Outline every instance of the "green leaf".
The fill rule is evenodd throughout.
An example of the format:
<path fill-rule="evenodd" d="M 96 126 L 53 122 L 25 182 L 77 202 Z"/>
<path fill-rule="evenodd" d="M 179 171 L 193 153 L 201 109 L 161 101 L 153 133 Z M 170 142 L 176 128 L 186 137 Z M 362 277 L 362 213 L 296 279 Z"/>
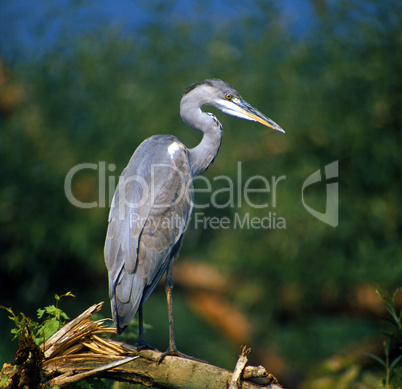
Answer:
<path fill-rule="evenodd" d="M 44 328 L 44 337 L 45 339 L 49 339 L 52 335 L 58 331 L 60 327 L 61 326 L 59 321 L 55 318 L 45 323 Z"/>
<path fill-rule="evenodd" d="M 50 305 L 50 306 L 45 307 L 46 313 L 50 315 L 53 315 L 54 316 L 57 311 L 57 309 L 54 305 Z"/>
<path fill-rule="evenodd" d="M 1 380 L 0 383 L 0 387 L 4 387 L 9 378 L 7 374 L 5 374 Z"/>
<path fill-rule="evenodd" d="M 40 345 L 43 343 L 44 339 L 43 337 L 35 337 L 35 344 L 39 346 Z"/>
<path fill-rule="evenodd" d="M 77 297 L 70 291 L 66 293 L 61 296 L 60 295 L 60 299 L 62 297 Z"/>
<path fill-rule="evenodd" d="M 390 355 L 391 343 L 391 338 L 388 338 L 385 342 L 384 347 L 384 351 L 386 356 L 389 356 Z"/>
<path fill-rule="evenodd" d="M 370 353 L 366 353 L 366 355 L 370 356 L 371 358 L 375 360 L 386 369 L 386 365 L 385 361 L 382 360 L 382 359 L 375 355 Z"/>
<path fill-rule="evenodd" d="M 392 307 L 387 309 L 393 320 L 393 324 L 397 326 L 399 328 L 400 325 L 398 316 L 397 316 L 394 308 Z"/>
<path fill-rule="evenodd" d="M 394 326 L 395 325 L 394 320 L 393 320 L 388 317 L 383 316 L 379 316 L 380 319 L 389 323 Z"/>
<path fill-rule="evenodd" d="M 395 302 L 395 300 L 397 295 L 402 289 L 402 287 L 398 287 L 394 292 L 392 296 L 392 300 L 394 304 Z"/>
<path fill-rule="evenodd" d="M 43 316 L 45 312 L 45 310 L 43 309 L 38 309 L 37 311 L 37 315 L 40 320 Z"/>
<path fill-rule="evenodd" d="M 402 355 L 399 355 L 398 357 L 394 359 L 389 368 L 389 370 L 392 370 L 402 359 Z"/>

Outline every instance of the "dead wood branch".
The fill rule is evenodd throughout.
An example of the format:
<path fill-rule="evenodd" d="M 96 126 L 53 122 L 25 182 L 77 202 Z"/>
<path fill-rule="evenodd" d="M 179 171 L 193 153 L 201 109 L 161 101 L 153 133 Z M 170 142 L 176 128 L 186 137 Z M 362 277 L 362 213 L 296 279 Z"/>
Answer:
<path fill-rule="evenodd" d="M 232 375 L 229 385 L 229 389 L 240 389 L 241 385 L 241 377 L 242 375 L 248 360 L 246 356 L 250 353 L 251 349 L 247 349 L 245 345 L 242 348 L 241 354 L 239 357 Z"/>
<path fill-rule="evenodd" d="M 105 320 L 95 321 L 91 320 L 92 315 L 100 310 L 103 302 L 92 306 L 82 314 L 70 322 L 39 347 L 45 355 L 41 365 L 41 387 L 57 386 L 62 387 L 91 377 L 106 378 L 160 388 L 210 388 L 225 389 L 233 378 L 236 386 L 245 389 L 267 388 L 275 389 L 280 387 L 275 378 L 262 367 L 246 367 L 246 349 L 244 348 L 235 374 L 227 370 L 205 363 L 188 359 L 167 356 L 159 365 L 160 352 L 155 350 L 143 350 L 138 353 L 132 346 L 101 337 L 100 334 L 115 333 L 115 329 L 107 326 Z M 0 381 L 7 375 L 8 379 L 5 387 L 10 387 L 14 384 L 13 377 L 19 370 L 19 377 L 24 369 L 23 365 L 16 368 L 11 364 L 5 364 L 0 374 Z M 17 386 L 25 385 L 21 382 Z"/>

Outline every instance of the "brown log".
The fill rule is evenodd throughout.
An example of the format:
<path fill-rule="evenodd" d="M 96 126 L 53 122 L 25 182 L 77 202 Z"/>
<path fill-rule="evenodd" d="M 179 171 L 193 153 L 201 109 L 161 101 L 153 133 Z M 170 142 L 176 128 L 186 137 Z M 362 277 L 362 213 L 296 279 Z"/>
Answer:
<path fill-rule="evenodd" d="M 95 321 L 90 320 L 92 315 L 100 310 L 103 303 L 99 303 L 91 307 L 75 319 L 71 321 L 39 347 L 44 352 L 44 358 L 39 365 L 41 370 L 39 373 L 42 378 L 40 387 L 57 386 L 61 387 L 87 379 L 91 377 L 105 378 L 160 388 L 181 388 L 194 389 L 199 388 L 226 389 L 230 382 L 235 382 L 237 386 L 246 389 L 268 388 L 273 389 L 281 387 L 275 378 L 262 367 L 245 367 L 245 353 L 241 355 L 238 364 L 238 368 L 234 377 L 231 371 L 197 360 L 178 357 L 166 356 L 160 364 L 161 351 L 153 350 L 143 350 L 139 352 L 132 346 L 99 336 L 100 333 L 116 332 L 113 328 L 105 326 L 105 320 Z M 17 367 L 11 364 L 5 364 L 0 373 L 0 381 L 8 379 L 4 387 L 23 387 L 28 382 L 21 382 L 21 377 L 25 377 L 24 369 L 29 363 L 28 359 L 24 364 Z"/>

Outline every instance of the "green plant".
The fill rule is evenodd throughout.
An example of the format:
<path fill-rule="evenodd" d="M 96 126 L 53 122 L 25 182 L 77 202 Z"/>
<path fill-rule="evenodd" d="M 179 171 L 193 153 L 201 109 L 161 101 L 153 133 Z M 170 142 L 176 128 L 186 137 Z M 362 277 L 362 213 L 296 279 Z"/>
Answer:
<path fill-rule="evenodd" d="M 391 381 L 396 383 L 399 388 L 402 384 L 402 307 L 398 313 L 396 306 L 395 301 L 398 294 L 402 289 L 401 287 L 395 290 L 391 297 L 384 289 L 378 288 L 376 291 L 386 304 L 388 313 L 389 313 L 390 317 L 383 317 L 381 318 L 391 325 L 391 332 L 382 333 L 387 337 L 384 343 L 384 360 L 373 354 L 367 354 L 372 358 L 379 363 L 381 367 L 385 370 L 385 376 L 383 379 L 383 384 L 386 389 L 392 389 Z"/>
<path fill-rule="evenodd" d="M 56 294 L 55 297 L 56 301 L 56 305 L 51 305 L 37 311 L 37 315 L 41 322 L 34 321 L 22 313 L 16 315 L 11 308 L 7 308 L 3 306 L 0 307 L 9 313 L 9 319 L 13 321 L 16 326 L 11 331 L 15 338 L 19 338 L 19 343 L 14 355 L 13 366 L 13 374 L 11 378 L 11 386 L 16 387 L 22 382 L 29 387 L 37 387 L 43 380 L 41 368 L 44 358 L 43 350 L 38 346 L 48 339 L 63 326 L 63 320 L 68 320 L 68 316 L 58 307 L 59 302 L 61 298 L 66 296 L 75 297 L 70 291 L 65 294 L 60 296 Z M 0 383 L 0 387 L 8 386 L 9 377 L 5 374 Z"/>
<path fill-rule="evenodd" d="M 14 336 L 13 340 L 19 337 L 19 345 L 15 353 L 15 357 L 12 364 L 17 372 L 12 378 L 12 383 L 23 381 L 35 386 L 42 382 L 41 367 L 44 357 L 44 355 L 39 345 L 43 343 L 59 330 L 64 325 L 64 321 L 69 319 L 66 313 L 59 308 L 59 303 L 62 297 L 76 297 L 70 291 L 62 295 L 55 294 L 56 303 L 37 310 L 37 315 L 39 322 L 34 321 L 28 317 L 23 313 L 16 315 L 11 308 L 0 306 L 9 313 L 9 319 L 13 321 L 16 326 L 10 331 Z M 88 389 L 104 389 L 107 387 L 103 379 L 92 378 L 78 383 L 73 387 Z M 9 382 L 9 375 L 4 375 L 0 383 L 0 389 Z M 59 388 L 54 385 L 53 389 Z"/>
<path fill-rule="evenodd" d="M 58 305 L 62 297 L 76 297 L 70 291 L 60 296 L 56 294 L 55 295 L 56 304 L 45 307 L 43 309 L 39 308 L 37 312 L 38 319 L 42 319 L 42 322 L 36 322 L 29 318 L 24 313 L 20 313 L 20 315 L 16 315 L 11 309 L 0 305 L 0 308 L 4 309 L 10 314 L 9 319 L 14 321 L 15 327 L 11 331 L 14 336 L 13 340 L 22 336 L 27 337 L 32 337 L 36 345 L 42 344 L 45 340 L 50 338 L 55 333 L 63 326 L 63 320 L 70 320 L 66 313 L 61 310 Z"/>

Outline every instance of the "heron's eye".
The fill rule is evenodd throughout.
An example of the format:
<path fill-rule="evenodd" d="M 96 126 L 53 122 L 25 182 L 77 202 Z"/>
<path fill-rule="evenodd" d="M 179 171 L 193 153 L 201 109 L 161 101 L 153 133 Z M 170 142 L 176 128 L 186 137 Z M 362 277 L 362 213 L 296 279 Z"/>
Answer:
<path fill-rule="evenodd" d="M 232 95 L 230 94 L 226 94 L 225 97 L 227 100 L 231 100 L 232 99 Z"/>

